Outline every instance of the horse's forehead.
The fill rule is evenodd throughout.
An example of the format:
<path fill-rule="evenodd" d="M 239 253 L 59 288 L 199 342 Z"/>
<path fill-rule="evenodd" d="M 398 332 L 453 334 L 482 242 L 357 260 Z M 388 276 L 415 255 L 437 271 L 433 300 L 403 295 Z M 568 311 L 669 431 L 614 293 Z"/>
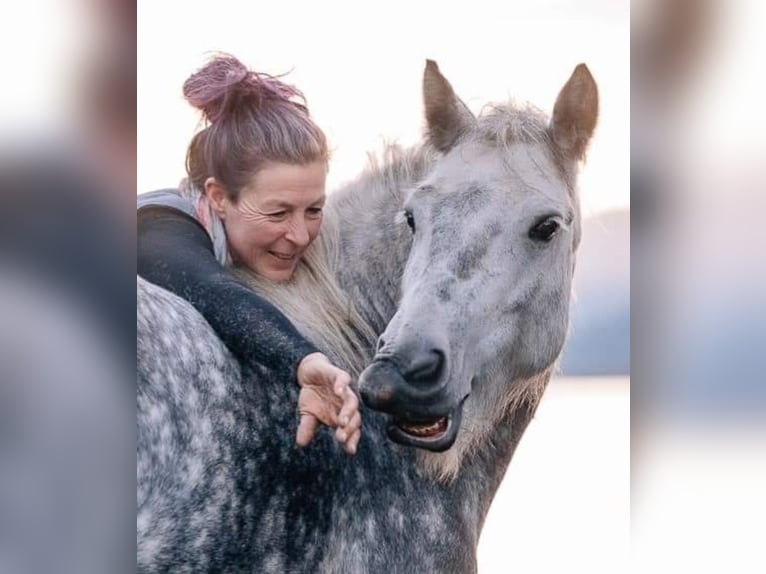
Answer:
<path fill-rule="evenodd" d="M 535 192 L 541 192 L 551 198 L 564 200 L 567 195 L 567 189 L 545 145 L 530 143 L 516 143 L 506 146 L 496 146 L 478 142 L 470 142 L 459 146 L 448 154 L 439 164 L 429 178 L 436 189 L 450 193 L 459 193 L 478 188 L 500 188 L 507 194 L 515 195 L 518 199 Z"/>
<path fill-rule="evenodd" d="M 510 220 L 524 220 L 538 213 L 556 211 L 563 213 L 571 213 L 571 202 L 567 188 L 549 154 L 542 146 L 524 143 L 513 144 L 502 148 L 476 143 L 464 145 L 448 154 L 430 175 L 421 191 L 416 193 L 432 206 L 431 213 L 433 221 L 450 225 L 455 221 L 460 221 L 462 230 L 467 231 L 500 219 L 507 226 Z"/>

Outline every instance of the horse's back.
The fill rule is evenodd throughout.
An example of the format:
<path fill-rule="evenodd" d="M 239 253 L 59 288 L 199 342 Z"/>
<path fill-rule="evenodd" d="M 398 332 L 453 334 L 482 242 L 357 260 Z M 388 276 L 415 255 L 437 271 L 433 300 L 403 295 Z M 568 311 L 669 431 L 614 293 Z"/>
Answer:
<path fill-rule="evenodd" d="M 137 276 L 137 351 L 139 386 L 146 388 L 159 380 L 166 386 L 172 386 L 176 391 L 180 390 L 178 385 L 189 384 L 189 375 L 206 377 L 206 387 L 212 391 L 223 392 L 228 380 L 222 377 L 238 371 L 236 362 L 210 326 L 191 304 L 177 296 Z M 181 380 L 179 374 L 188 375 Z M 141 381 L 142 376 L 151 380 Z"/>
<path fill-rule="evenodd" d="M 217 543 L 218 511 L 221 505 L 220 495 L 221 469 L 228 450 L 221 439 L 223 427 L 234 424 L 227 415 L 227 403 L 240 385 L 241 376 L 238 364 L 201 315 L 188 302 L 138 277 L 137 285 L 137 409 L 138 425 L 137 448 L 137 538 L 139 570 L 150 572 L 175 565 L 204 562 L 211 546 Z"/>

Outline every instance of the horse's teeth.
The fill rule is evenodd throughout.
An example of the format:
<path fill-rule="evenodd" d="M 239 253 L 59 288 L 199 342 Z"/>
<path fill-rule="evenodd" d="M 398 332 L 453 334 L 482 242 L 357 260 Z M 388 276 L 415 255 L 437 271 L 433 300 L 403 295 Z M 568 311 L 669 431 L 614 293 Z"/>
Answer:
<path fill-rule="evenodd" d="M 433 423 L 420 425 L 404 423 L 399 424 L 401 428 L 410 434 L 418 436 L 428 436 L 446 429 L 446 418 L 442 418 Z"/>

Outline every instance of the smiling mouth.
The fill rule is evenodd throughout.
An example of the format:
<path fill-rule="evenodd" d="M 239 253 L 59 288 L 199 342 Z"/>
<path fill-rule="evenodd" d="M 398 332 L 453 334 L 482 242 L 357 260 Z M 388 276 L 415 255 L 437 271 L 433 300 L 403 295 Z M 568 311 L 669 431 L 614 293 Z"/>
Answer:
<path fill-rule="evenodd" d="M 274 257 L 280 260 L 286 261 L 290 261 L 294 259 L 296 255 L 294 254 L 285 254 L 272 251 L 267 252 Z"/>
<path fill-rule="evenodd" d="M 463 401 L 450 413 L 444 416 L 428 419 L 396 417 L 392 418 L 387 430 L 390 439 L 400 444 L 416 447 L 435 452 L 441 452 L 450 448 L 456 439 L 462 418 Z"/>

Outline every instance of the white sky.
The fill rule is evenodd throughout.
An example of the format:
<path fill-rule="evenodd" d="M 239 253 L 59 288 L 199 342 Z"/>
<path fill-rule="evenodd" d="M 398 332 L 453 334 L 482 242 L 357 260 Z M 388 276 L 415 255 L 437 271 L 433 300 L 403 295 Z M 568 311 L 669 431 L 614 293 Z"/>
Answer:
<path fill-rule="evenodd" d="M 602 114 L 581 179 L 584 214 L 629 205 L 629 72 L 629 2 L 625 0 L 548 1 L 520 2 L 477 0 L 467 3 L 397 0 L 377 3 L 324 0 L 320 2 L 153 2 L 141 0 L 138 4 L 138 191 L 176 185 L 184 173 L 183 164 L 186 145 L 197 127 L 198 115 L 181 97 L 182 81 L 205 62 L 208 51 L 229 51 L 253 69 L 274 74 L 290 71 L 287 80 L 303 90 L 315 120 L 326 131 L 334 150 L 327 189 L 354 177 L 365 165 L 367 151 L 379 151 L 384 140 L 397 140 L 405 145 L 418 142 L 422 127 L 421 77 L 426 58 L 435 59 L 461 98 L 476 112 L 488 101 L 528 100 L 550 113 L 556 94 L 579 62 L 586 62 L 600 87 Z"/>

